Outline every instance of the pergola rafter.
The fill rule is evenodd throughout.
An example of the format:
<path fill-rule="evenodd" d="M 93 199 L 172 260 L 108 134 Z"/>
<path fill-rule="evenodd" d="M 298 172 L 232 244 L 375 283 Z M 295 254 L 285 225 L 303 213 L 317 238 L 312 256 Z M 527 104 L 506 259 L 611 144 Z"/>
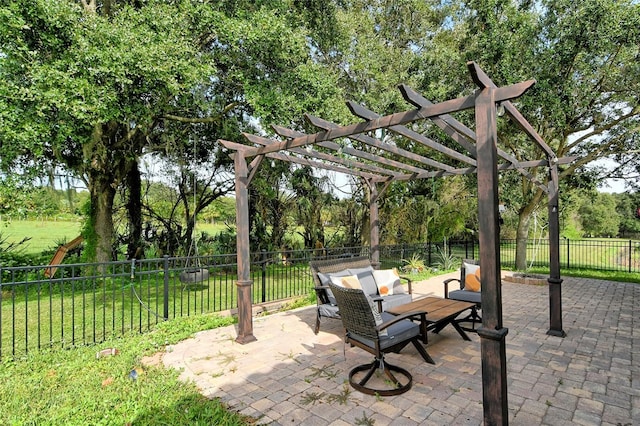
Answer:
<path fill-rule="evenodd" d="M 343 147 L 333 142 L 321 142 L 316 145 L 327 148 L 331 150 L 340 152 L 344 154 L 350 155 L 373 162 L 381 164 L 385 164 L 396 169 L 405 171 L 411 173 L 420 173 L 424 171 L 424 169 L 391 159 L 386 158 L 380 155 L 374 154 L 349 147 Z M 278 126 L 272 126 L 277 133 L 282 136 L 292 138 L 304 136 L 304 134 L 300 132 Z M 374 138 L 364 135 L 352 135 L 350 139 L 363 142 Z M 332 124 L 332 127 L 338 125 Z"/>
<path fill-rule="evenodd" d="M 434 104 L 407 86 L 400 86 L 403 97 L 417 109 L 381 116 L 351 101 L 348 106 L 352 113 L 366 121 L 343 126 L 306 114 L 307 121 L 320 129 L 317 133 L 306 134 L 279 126 L 273 126 L 274 131 L 286 140 L 276 140 L 249 134 L 243 134 L 249 145 L 222 140 L 218 141 L 232 152 L 235 170 L 237 222 L 238 292 L 238 342 L 247 343 L 255 340 L 252 325 L 248 206 L 248 186 L 265 157 L 361 177 L 370 189 L 371 259 L 374 265 L 379 264 L 379 238 L 378 199 L 391 182 L 477 173 L 480 259 L 482 274 L 483 325 L 477 330 L 481 339 L 485 424 L 508 424 L 505 339 L 508 331 L 502 323 L 498 202 L 498 171 L 515 170 L 547 193 L 549 198 L 550 268 L 549 286 L 550 312 L 549 335 L 564 336 L 562 323 L 560 266 L 559 262 L 558 165 L 570 163 L 574 158 L 558 158 L 511 102 L 529 89 L 536 82 L 532 80 L 498 88 L 475 62 L 466 64 L 474 82 L 479 88 L 474 94 Z M 497 129 L 497 105 L 502 105 L 509 116 L 539 147 L 545 158 L 521 161 L 498 148 Z M 445 163 L 380 140 L 374 135 L 382 128 L 434 151 L 455 165 Z M 429 119 L 469 154 L 462 153 L 441 144 L 407 127 L 411 123 Z M 473 108 L 475 111 L 475 132 L 449 114 Z M 540 182 L 526 169 L 545 166 L 550 174 L 546 184 Z M 347 141 L 357 141 L 364 149 L 359 149 Z"/>

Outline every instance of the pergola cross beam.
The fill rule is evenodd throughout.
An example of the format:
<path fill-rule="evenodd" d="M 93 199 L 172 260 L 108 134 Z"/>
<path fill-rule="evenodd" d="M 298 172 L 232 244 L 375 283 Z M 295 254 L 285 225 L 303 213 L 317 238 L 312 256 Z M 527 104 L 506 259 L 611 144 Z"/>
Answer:
<path fill-rule="evenodd" d="M 342 146 L 334 142 L 326 141 L 328 142 L 320 142 L 315 145 L 326 148 L 330 150 L 353 156 L 373 162 L 384 164 L 399 170 L 403 170 L 410 173 L 422 173 L 424 169 L 378 155 L 363 151 L 347 146 Z M 283 137 L 292 138 L 301 137 L 305 135 L 300 132 L 279 126 L 274 125 L 273 128 L 276 133 Z M 365 135 L 353 135 L 348 138 L 363 142 L 372 138 Z"/>
<path fill-rule="evenodd" d="M 381 141 L 365 135 L 350 135 L 349 137 L 352 138 L 356 136 L 358 141 L 373 147 L 386 151 L 427 166 L 450 171 L 454 169 L 453 167 L 447 165 L 429 158 Z M 306 115 L 306 116 L 310 123 L 317 127 L 327 130 L 338 129 L 338 125 L 311 115 Z"/>
<path fill-rule="evenodd" d="M 476 162 L 475 159 L 469 157 L 434 141 L 402 125 L 389 126 L 389 130 L 390 130 L 400 135 L 422 144 L 452 158 L 468 164 L 472 166 L 476 166 Z M 346 104 L 348 104 L 350 111 L 355 115 L 367 120 L 373 120 L 381 117 L 379 115 L 354 102 L 350 101 Z M 471 146 L 472 150 L 471 153 L 475 158 L 475 147 Z"/>
<path fill-rule="evenodd" d="M 475 143 L 476 139 L 476 133 L 454 118 L 449 115 L 434 118 L 432 121 L 450 136 L 475 156 L 476 156 L 476 150 L 475 146 L 465 140 Z M 522 167 L 518 167 L 519 163 L 518 159 L 497 147 L 497 152 L 499 156 L 515 166 L 514 168 L 543 191 L 548 193 L 548 188 Z M 418 107 L 423 107 L 433 105 L 430 101 L 426 99 L 406 85 L 402 85 L 400 89 L 405 99 L 412 104 Z"/>
<path fill-rule="evenodd" d="M 280 151 L 350 136 L 351 135 L 365 133 L 384 128 L 388 128 L 395 125 L 406 124 L 416 121 L 473 108 L 475 104 L 475 94 L 464 97 L 446 101 L 423 108 L 393 114 L 369 121 L 358 123 L 320 132 L 266 147 L 250 148 L 245 151 L 247 156 L 263 155 L 272 152 Z M 508 86 L 495 89 L 497 102 L 516 98 L 520 96 L 533 85 L 536 81 L 530 80 Z"/>

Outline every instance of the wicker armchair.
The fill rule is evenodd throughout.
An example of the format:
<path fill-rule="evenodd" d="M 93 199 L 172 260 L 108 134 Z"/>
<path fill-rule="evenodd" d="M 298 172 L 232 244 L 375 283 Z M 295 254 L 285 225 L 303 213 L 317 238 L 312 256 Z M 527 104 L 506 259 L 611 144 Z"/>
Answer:
<path fill-rule="evenodd" d="M 345 331 L 345 342 L 358 347 L 374 355 L 373 363 L 358 366 L 352 369 L 349 374 L 349 382 L 353 388 L 365 394 L 387 396 L 400 394 L 409 390 L 412 385 L 412 376 L 407 370 L 385 362 L 384 353 L 398 352 L 411 342 L 426 362 L 434 364 L 433 360 L 427 352 L 421 342 L 421 326 L 407 319 L 419 317 L 424 324 L 426 320 L 426 312 L 413 312 L 398 316 L 382 312 L 376 321 L 377 310 L 362 290 L 345 288 L 331 283 L 329 285 L 336 299 Z M 375 388 L 366 385 L 378 369 L 385 373 L 393 387 L 387 388 Z M 398 380 L 394 374 L 404 376 L 402 381 Z M 362 378 L 359 373 L 367 371 Z"/>

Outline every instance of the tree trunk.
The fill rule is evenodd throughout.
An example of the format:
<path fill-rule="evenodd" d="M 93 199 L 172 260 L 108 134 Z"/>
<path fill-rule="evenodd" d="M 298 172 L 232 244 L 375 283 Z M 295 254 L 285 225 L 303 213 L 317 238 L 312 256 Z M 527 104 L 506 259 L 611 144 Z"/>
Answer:
<path fill-rule="evenodd" d="M 95 248 L 95 253 L 91 253 L 97 262 L 108 262 L 117 257 L 114 252 L 113 204 L 118 183 L 126 178 L 126 167 L 125 158 L 118 150 L 118 137 L 119 123 L 95 123 L 90 140 L 83 144 L 83 155 L 85 164 L 89 165 L 86 171 L 91 204 L 91 223 L 93 229 L 86 230 L 91 233 L 85 236 L 88 240 L 88 248 Z"/>
<path fill-rule="evenodd" d="M 95 251 L 95 260 L 100 263 L 112 261 L 113 256 L 113 218 L 112 213 L 114 197 L 116 192 L 112 185 L 111 179 L 106 176 L 97 173 L 90 181 L 91 213 L 93 223 Z"/>
<path fill-rule="evenodd" d="M 526 210 L 520 211 L 516 237 L 516 270 L 526 270 L 527 266 L 527 245 L 529 228 L 531 213 Z"/>
<path fill-rule="evenodd" d="M 519 212 L 519 219 L 516 237 L 516 270 L 527 270 L 527 245 L 530 221 L 532 215 L 540 203 L 545 193 L 538 189 L 533 195 L 527 204 L 524 205 Z"/>

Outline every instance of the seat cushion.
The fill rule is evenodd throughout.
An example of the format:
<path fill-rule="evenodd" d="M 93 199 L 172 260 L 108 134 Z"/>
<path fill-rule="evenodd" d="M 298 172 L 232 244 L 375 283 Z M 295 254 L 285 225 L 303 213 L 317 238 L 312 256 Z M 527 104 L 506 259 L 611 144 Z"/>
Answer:
<path fill-rule="evenodd" d="M 419 335 L 420 333 L 419 325 L 407 319 L 399 322 L 387 328 L 386 327 L 387 335 L 385 336 L 380 335 L 380 348 L 383 350 L 399 342 L 407 340 Z M 370 347 L 374 347 L 374 343 L 373 340 L 362 337 L 349 332 L 349 337 L 362 343 Z M 392 320 L 395 316 L 384 312 L 381 314 L 384 321 Z"/>
<path fill-rule="evenodd" d="M 470 302 L 481 304 L 481 292 L 462 290 L 457 290 L 449 292 L 449 298 L 455 300 Z"/>
<path fill-rule="evenodd" d="M 335 318 L 340 318 L 338 306 L 337 305 L 327 304 L 323 304 L 318 306 L 318 311 L 320 316 L 324 317 Z"/>
<path fill-rule="evenodd" d="M 394 307 L 411 302 L 413 297 L 409 294 L 403 293 L 405 294 L 395 294 L 388 296 L 383 297 L 382 304 L 382 310 L 385 311 Z"/>

